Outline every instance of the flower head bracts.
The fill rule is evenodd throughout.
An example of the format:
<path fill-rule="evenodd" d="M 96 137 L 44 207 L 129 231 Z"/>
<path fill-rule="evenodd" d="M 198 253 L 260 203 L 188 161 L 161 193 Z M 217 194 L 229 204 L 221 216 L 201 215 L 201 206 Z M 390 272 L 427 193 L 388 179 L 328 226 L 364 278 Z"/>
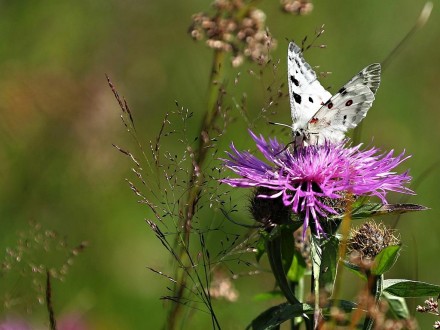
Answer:
<path fill-rule="evenodd" d="M 271 139 L 267 142 L 262 136 L 258 137 L 254 133 L 250 132 L 259 150 L 271 165 L 267 164 L 246 151 L 240 152 L 231 144 L 230 160 L 224 160 L 224 165 L 240 176 L 240 178 L 228 178 L 221 181 L 235 187 L 265 187 L 275 192 L 269 195 L 259 195 L 260 198 L 282 198 L 284 205 L 291 207 L 294 212 L 303 216 L 305 232 L 311 217 L 315 222 L 316 230 L 318 234 L 323 232 L 318 219 L 338 213 L 334 207 L 325 203 L 325 199 L 342 199 L 348 193 L 358 196 L 377 196 L 386 204 L 386 195 L 388 191 L 412 194 L 411 190 L 404 186 L 411 178 L 407 172 L 398 174 L 392 170 L 406 159 L 403 152 L 394 158 L 392 150 L 386 154 L 380 154 L 377 148 L 361 150 L 361 145 L 353 147 L 347 147 L 343 144 L 326 144 L 318 146 L 314 145 L 293 150 L 287 149 L 275 139 Z"/>

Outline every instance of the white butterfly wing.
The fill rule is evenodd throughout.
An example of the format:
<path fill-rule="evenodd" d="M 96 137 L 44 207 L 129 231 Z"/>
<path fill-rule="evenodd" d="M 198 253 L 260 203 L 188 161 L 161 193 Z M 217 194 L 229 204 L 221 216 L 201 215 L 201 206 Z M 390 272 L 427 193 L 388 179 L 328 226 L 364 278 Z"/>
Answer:
<path fill-rule="evenodd" d="M 365 117 L 375 98 L 375 94 L 380 84 L 380 77 L 381 69 L 380 64 L 375 63 L 368 66 L 355 76 L 346 84 L 314 114 L 308 123 L 307 129 L 310 135 L 310 144 L 314 144 L 325 143 L 323 141 L 338 142 L 344 138 L 346 130 L 356 127 L 363 118 Z"/>
<path fill-rule="evenodd" d="M 291 42 L 288 49 L 288 81 L 293 128 L 305 128 L 307 124 L 312 117 L 325 102 L 330 99 L 331 95 L 318 81 L 316 74 L 308 63 L 304 59 L 300 48 L 295 43 Z"/>

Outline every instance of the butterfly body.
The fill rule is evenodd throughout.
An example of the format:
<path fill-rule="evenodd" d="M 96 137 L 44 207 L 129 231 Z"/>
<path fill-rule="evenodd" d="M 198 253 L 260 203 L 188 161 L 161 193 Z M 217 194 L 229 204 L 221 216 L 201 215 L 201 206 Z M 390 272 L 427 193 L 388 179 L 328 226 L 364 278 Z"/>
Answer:
<path fill-rule="evenodd" d="M 337 143 L 344 139 L 346 131 L 357 126 L 364 117 L 371 106 L 380 83 L 380 64 L 371 64 L 358 73 L 333 96 L 318 82 L 316 73 L 304 59 L 301 50 L 295 43 L 291 42 L 288 49 L 288 80 L 291 110 L 293 123 L 292 127 L 295 147 L 328 143 Z"/>

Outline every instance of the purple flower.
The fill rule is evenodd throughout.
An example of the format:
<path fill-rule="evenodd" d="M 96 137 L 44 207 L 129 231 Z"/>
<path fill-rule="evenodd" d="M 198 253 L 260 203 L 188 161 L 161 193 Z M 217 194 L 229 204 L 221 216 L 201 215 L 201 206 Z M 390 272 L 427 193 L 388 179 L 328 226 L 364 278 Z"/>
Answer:
<path fill-rule="evenodd" d="M 263 187 L 268 188 L 275 193 L 266 195 L 259 195 L 260 198 L 276 198 L 281 197 L 284 205 L 291 207 L 294 212 L 303 216 L 304 222 L 303 230 L 305 234 L 311 217 L 314 221 L 318 235 L 324 232 L 319 222 L 319 218 L 325 218 L 332 214 L 338 214 L 335 207 L 324 201 L 329 199 L 342 200 L 347 193 L 357 196 L 378 196 L 385 205 L 387 191 L 392 191 L 409 194 L 414 193 L 403 185 L 409 182 L 411 178 L 407 172 L 401 174 L 391 171 L 410 156 L 404 157 L 404 152 L 394 158 L 393 151 L 383 154 L 377 149 L 360 150 L 361 145 L 353 147 L 347 147 L 343 144 L 329 144 L 299 148 L 295 151 L 286 148 L 275 139 L 269 139 L 268 143 L 262 136 L 258 137 L 254 133 L 250 132 L 259 150 L 271 165 L 267 164 L 246 151 L 240 152 L 231 144 L 232 152 L 228 153 L 230 160 L 224 160 L 224 165 L 242 177 L 239 178 L 227 178 L 220 181 L 235 187 Z"/>

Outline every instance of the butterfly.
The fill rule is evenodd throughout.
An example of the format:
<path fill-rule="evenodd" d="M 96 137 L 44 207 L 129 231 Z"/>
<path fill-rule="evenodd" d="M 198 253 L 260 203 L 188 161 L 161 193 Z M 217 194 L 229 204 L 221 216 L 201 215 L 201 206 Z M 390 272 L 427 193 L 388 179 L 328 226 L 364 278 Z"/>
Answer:
<path fill-rule="evenodd" d="M 377 62 L 366 67 L 356 75 L 348 82 L 333 96 L 318 82 L 316 73 L 304 59 L 301 49 L 295 43 L 291 42 L 288 48 L 288 81 L 292 119 L 293 123 L 292 127 L 294 139 L 293 143 L 295 148 L 310 145 L 323 144 L 327 142 L 336 143 L 344 139 L 346 131 L 357 126 L 361 120 L 365 117 L 375 98 L 375 94 L 380 84 L 381 66 Z"/>

